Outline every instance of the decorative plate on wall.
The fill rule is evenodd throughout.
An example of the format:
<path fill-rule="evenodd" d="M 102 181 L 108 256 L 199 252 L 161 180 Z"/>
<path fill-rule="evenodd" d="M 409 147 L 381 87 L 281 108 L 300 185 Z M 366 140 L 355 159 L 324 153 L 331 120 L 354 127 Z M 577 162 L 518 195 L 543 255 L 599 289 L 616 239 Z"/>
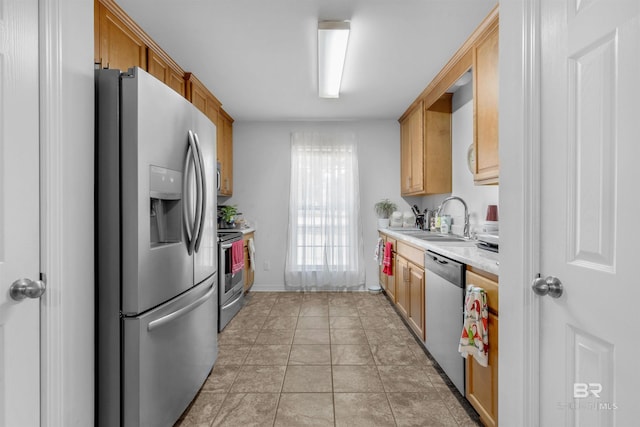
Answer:
<path fill-rule="evenodd" d="M 475 149 L 475 145 L 473 143 L 468 147 L 467 154 L 467 164 L 470 172 L 473 174 L 475 173 L 476 161 Z"/>

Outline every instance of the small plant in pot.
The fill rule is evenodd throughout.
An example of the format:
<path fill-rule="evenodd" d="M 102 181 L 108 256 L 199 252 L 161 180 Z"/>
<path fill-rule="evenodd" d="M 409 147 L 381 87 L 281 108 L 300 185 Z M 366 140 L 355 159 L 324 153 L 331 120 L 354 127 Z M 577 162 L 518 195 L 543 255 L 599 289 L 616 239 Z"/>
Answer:
<path fill-rule="evenodd" d="M 238 213 L 237 207 L 234 205 L 229 206 L 224 206 L 219 209 L 219 215 L 221 219 L 221 228 L 235 228 L 235 218 Z"/>
<path fill-rule="evenodd" d="M 389 228 L 389 218 L 393 212 L 397 210 L 396 204 L 392 202 L 388 199 L 383 199 L 375 204 L 374 207 L 376 213 L 378 217 L 378 224 L 379 228 Z"/>

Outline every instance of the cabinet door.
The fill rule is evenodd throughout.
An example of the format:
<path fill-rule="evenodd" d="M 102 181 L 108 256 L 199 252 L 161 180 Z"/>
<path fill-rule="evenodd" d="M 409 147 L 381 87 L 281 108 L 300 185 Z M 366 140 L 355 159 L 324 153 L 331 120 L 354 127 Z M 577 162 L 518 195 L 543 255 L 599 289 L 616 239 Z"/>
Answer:
<path fill-rule="evenodd" d="M 223 156 L 224 160 L 223 185 L 225 194 L 230 196 L 233 192 L 233 129 L 232 120 L 227 116 L 223 124 L 224 126 L 224 151 Z"/>
<path fill-rule="evenodd" d="M 191 73 L 185 73 L 186 91 L 187 95 L 186 98 L 202 112 L 218 127 L 218 114 L 221 104 L 205 86 Z M 219 130 L 217 130 L 217 139 L 219 139 Z"/>
<path fill-rule="evenodd" d="M 200 85 L 195 83 L 193 81 L 189 83 L 190 89 L 190 95 L 189 99 L 192 104 L 202 112 L 206 114 L 207 112 L 207 92 L 205 88 Z"/>
<path fill-rule="evenodd" d="M 146 46 L 140 38 L 116 16 L 101 4 L 99 6 L 99 23 L 100 53 L 99 55 L 102 66 L 114 69 L 119 69 L 125 71 L 131 67 L 138 66 L 146 70 L 147 66 L 146 60 L 147 58 Z"/>
<path fill-rule="evenodd" d="M 451 138 L 452 108 L 452 94 L 445 93 L 442 97 L 424 111 L 424 178 L 424 193 L 429 194 L 435 194 L 450 193 L 452 190 L 452 142 Z"/>
<path fill-rule="evenodd" d="M 488 318 L 489 352 L 488 366 L 484 367 L 480 365 L 474 360 L 472 356 L 468 357 L 466 363 L 466 397 L 479 414 L 483 423 L 487 426 L 494 427 L 498 425 L 498 316 L 490 312 Z"/>
<path fill-rule="evenodd" d="M 425 289 L 424 270 L 416 266 L 409 263 L 409 278 L 408 282 L 409 292 L 409 311 L 407 320 L 409 324 L 424 342 L 425 337 L 425 310 L 424 306 L 425 300 L 424 295 Z"/>
<path fill-rule="evenodd" d="M 148 52 L 148 57 L 147 61 L 148 65 L 148 72 L 155 77 L 162 81 L 177 92 L 182 96 L 185 96 L 185 85 L 184 74 L 182 71 L 175 68 L 162 58 L 162 56 L 149 47 Z"/>
<path fill-rule="evenodd" d="M 254 270 L 251 269 L 249 257 L 249 249 L 248 242 L 250 238 L 253 238 L 254 234 L 252 233 L 248 233 L 244 235 L 244 261 L 245 265 L 244 272 L 245 281 L 244 288 L 244 292 L 248 291 L 254 282 Z"/>
<path fill-rule="evenodd" d="M 408 284 L 410 279 L 410 272 L 408 263 L 402 256 L 397 256 L 396 265 L 397 269 L 396 280 L 396 305 L 401 313 L 405 318 L 407 317 L 410 309 L 409 304 L 409 288 Z"/>
<path fill-rule="evenodd" d="M 424 166 L 425 162 L 424 151 L 424 132 L 423 107 L 421 102 L 419 106 L 411 115 L 410 118 L 411 149 L 410 150 L 411 154 L 410 185 L 409 189 L 411 194 L 417 194 L 424 193 Z"/>
<path fill-rule="evenodd" d="M 410 193 L 411 177 L 411 139 L 410 122 L 408 118 L 405 118 L 405 120 L 401 122 L 401 193 L 404 195 Z"/>
<path fill-rule="evenodd" d="M 423 103 L 421 102 L 405 117 L 401 123 L 401 191 L 403 195 L 415 195 L 424 193 L 424 146 L 423 123 Z"/>
<path fill-rule="evenodd" d="M 474 124 L 475 132 L 476 170 L 474 176 L 475 182 L 479 184 L 497 184 L 499 175 L 498 106 L 499 87 L 498 80 L 498 25 L 496 20 L 495 25 L 488 31 L 486 36 L 479 41 L 474 50 L 474 64 L 473 69 L 474 83 L 474 105 L 475 119 Z"/>

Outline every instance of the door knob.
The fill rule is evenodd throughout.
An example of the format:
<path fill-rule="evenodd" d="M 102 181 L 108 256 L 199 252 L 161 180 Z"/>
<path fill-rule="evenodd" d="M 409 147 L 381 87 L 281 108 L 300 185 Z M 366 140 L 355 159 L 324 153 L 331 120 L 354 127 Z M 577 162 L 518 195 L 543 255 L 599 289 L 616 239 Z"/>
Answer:
<path fill-rule="evenodd" d="M 10 290 L 10 295 L 15 301 L 20 301 L 26 298 L 30 298 L 35 299 L 40 298 L 44 293 L 46 289 L 46 285 L 44 281 L 40 280 L 33 281 L 29 279 L 23 278 L 17 280 L 11 285 Z"/>
<path fill-rule="evenodd" d="M 535 279 L 532 284 L 532 288 L 535 294 L 541 296 L 549 295 L 554 298 L 559 298 L 563 293 L 563 287 L 561 282 L 557 277 L 549 276 L 544 279 L 540 277 Z"/>

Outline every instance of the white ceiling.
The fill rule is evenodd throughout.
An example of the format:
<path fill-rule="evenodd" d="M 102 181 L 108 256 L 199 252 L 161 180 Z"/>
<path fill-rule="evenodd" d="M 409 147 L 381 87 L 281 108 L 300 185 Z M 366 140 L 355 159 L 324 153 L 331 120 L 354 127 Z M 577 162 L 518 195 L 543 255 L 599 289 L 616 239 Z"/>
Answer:
<path fill-rule="evenodd" d="M 193 72 L 217 97 L 231 116 L 240 121 L 388 119 L 397 119 L 433 78 L 495 4 L 497 0 L 117 0 L 126 12 L 171 56 L 187 71 Z M 339 99 L 322 99 L 317 97 L 317 20 L 351 20 L 351 33 Z"/>

